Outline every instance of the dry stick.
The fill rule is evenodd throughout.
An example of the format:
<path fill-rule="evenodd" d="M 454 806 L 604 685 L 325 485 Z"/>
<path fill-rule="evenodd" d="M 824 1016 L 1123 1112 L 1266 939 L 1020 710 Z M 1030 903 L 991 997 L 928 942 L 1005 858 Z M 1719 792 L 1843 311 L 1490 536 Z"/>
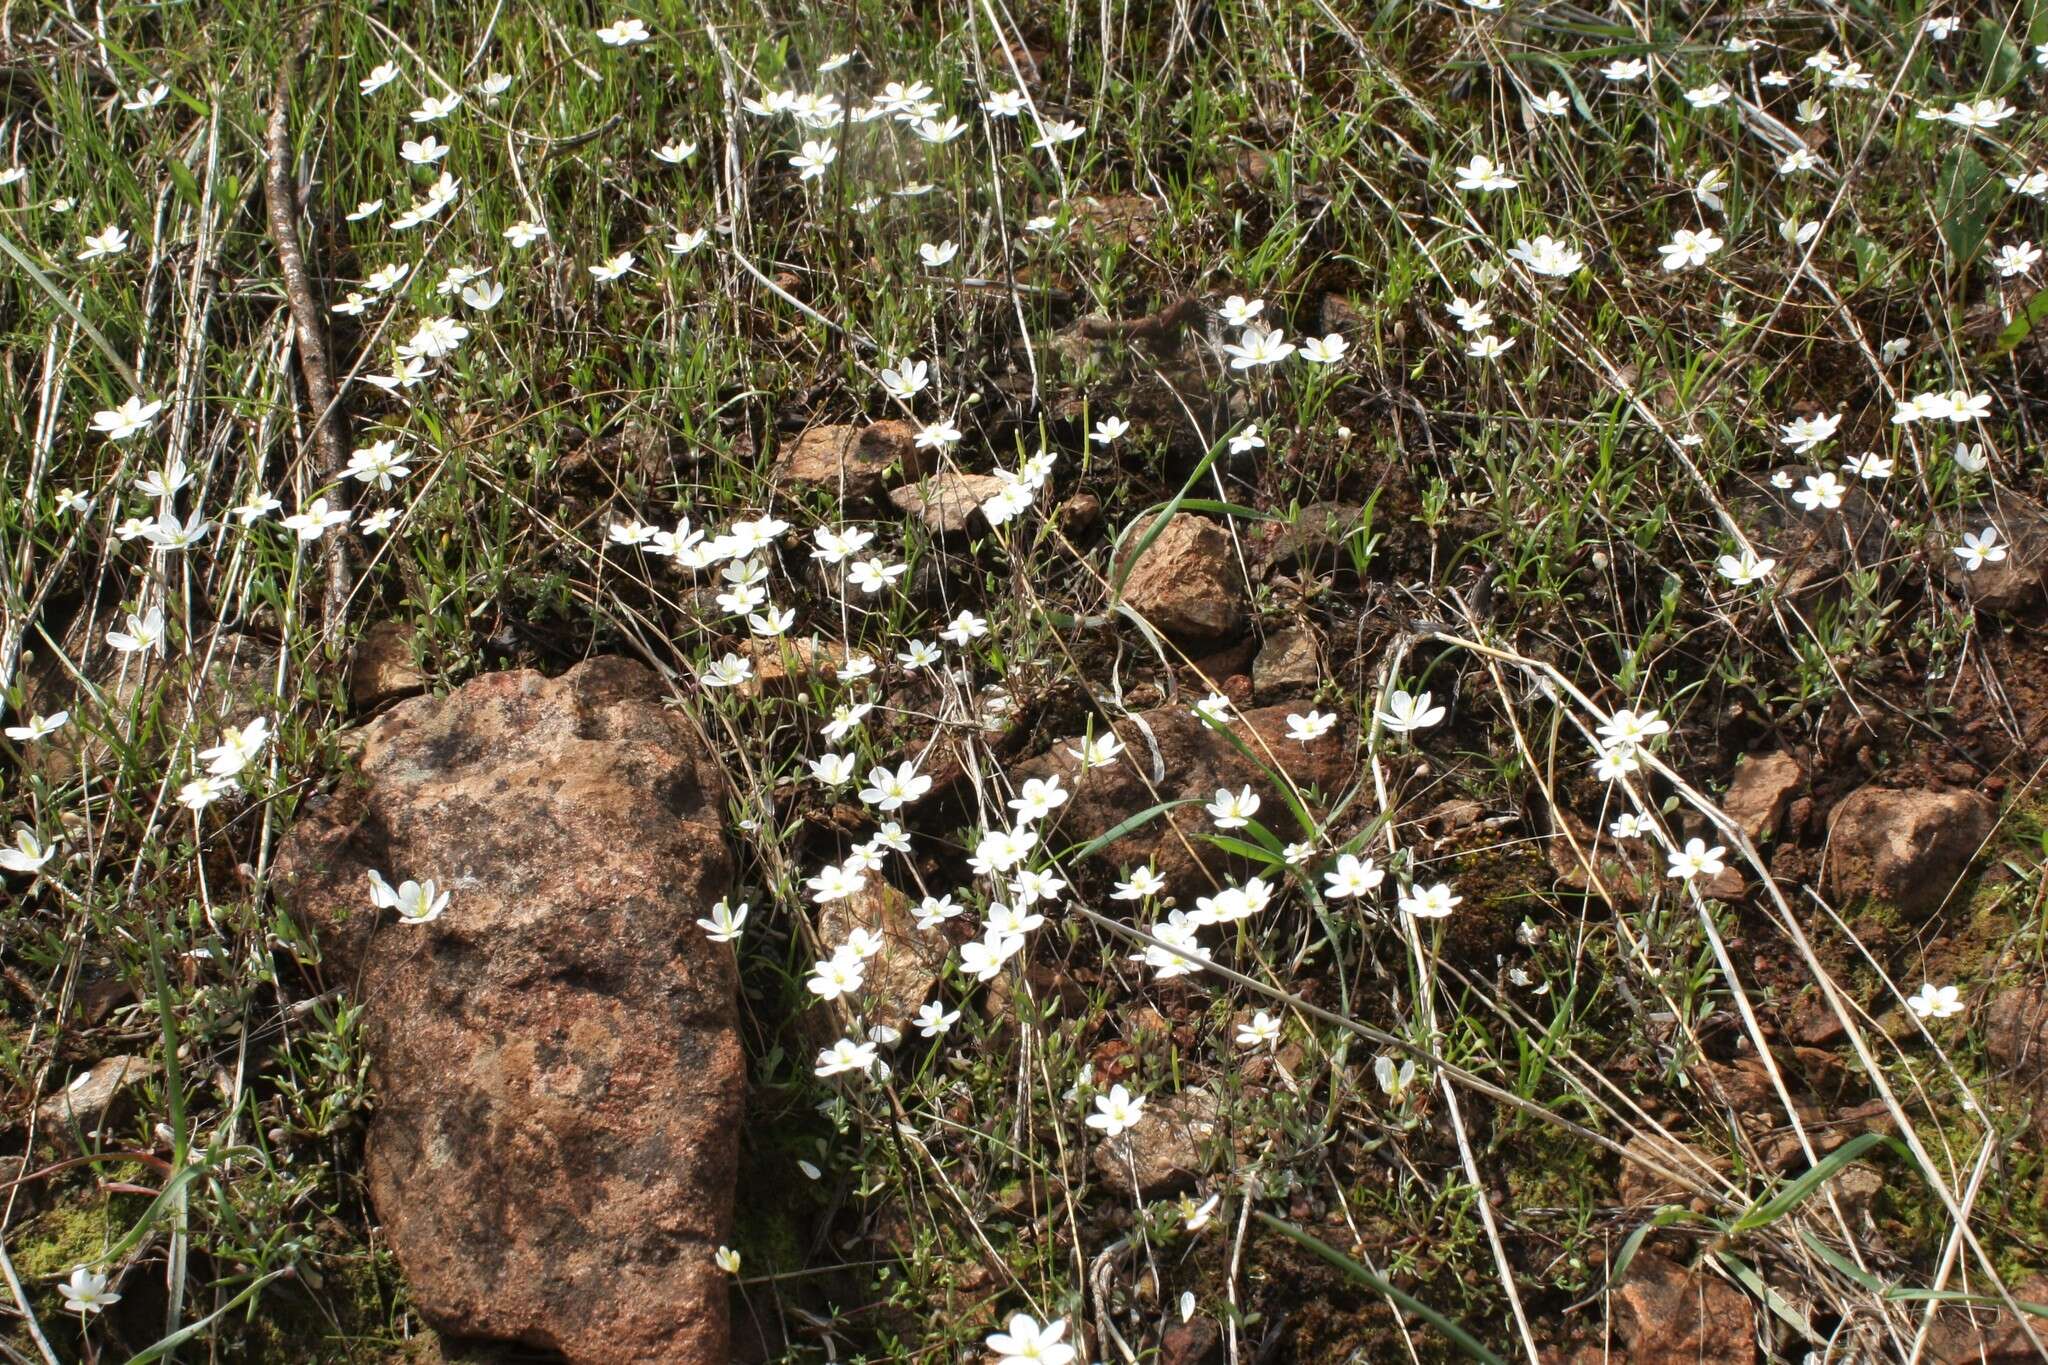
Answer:
<path fill-rule="evenodd" d="M 266 135 L 265 197 L 270 234 L 276 251 L 294 326 L 302 378 L 314 417 L 313 434 L 319 455 L 315 488 L 333 485 L 331 496 L 341 510 L 348 509 L 348 490 L 340 480 L 350 452 L 347 425 L 336 382 L 324 315 L 315 295 L 298 232 L 299 205 L 290 142 L 289 104 L 302 53 L 310 42 L 316 17 L 308 21 L 285 56 L 278 72 Z M 331 645 L 344 613 L 351 576 L 346 536 L 323 536 L 321 550 L 327 584 L 321 625 L 323 642 Z"/>

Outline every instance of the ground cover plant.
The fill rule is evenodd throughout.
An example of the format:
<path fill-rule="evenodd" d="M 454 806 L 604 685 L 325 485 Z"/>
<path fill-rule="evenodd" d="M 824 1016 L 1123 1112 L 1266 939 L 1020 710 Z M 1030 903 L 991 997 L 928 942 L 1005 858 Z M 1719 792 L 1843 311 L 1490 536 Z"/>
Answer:
<path fill-rule="evenodd" d="M 1274 0 L 1116 4 L 329 5 L 289 10 L 210 2 L 0 9 L 0 723 L 0 1354 L 13 1361 L 501 1359 L 435 1334 L 380 1235 L 360 1174 L 370 1064 L 358 1001 L 269 884 L 274 849 L 307 797 L 349 774 L 351 727 L 398 695 L 618 653 L 651 667 L 727 767 L 738 884 L 699 923 L 738 960 L 750 1087 L 730 1273 L 737 1357 L 779 1361 L 1943 1360 L 2048 1358 L 2041 1095 L 2048 715 L 2042 116 L 2048 19 L 2038 6 Z M 362 904 L 422 933 L 462 904 L 442 870 L 385 867 Z"/>

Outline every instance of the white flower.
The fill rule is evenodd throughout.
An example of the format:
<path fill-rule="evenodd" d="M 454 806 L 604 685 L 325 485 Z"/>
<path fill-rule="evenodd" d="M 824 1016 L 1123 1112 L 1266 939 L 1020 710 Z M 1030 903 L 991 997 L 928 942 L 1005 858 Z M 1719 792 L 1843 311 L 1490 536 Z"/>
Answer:
<path fill-rule="evenodd" d="M 1129 429 L 1129 423 L 1120 417 L 1110 416 L 1098 421 L 1090 434 L 1089 439 L 1096 444 L 1105 445 L 1111 444 L 1125 434 Z"/>
<path fill-rule="evenodd" d="M 838 787 L 851 781 L 854 774 L 855 756 L 849 753 L 827 753 L 816 759 L 806 760 L 814 777 L 822 784 L 828 787 Z"/>
<path fill-rule="evenodd" d="M 885 368 L 878 376 L 886 392 L 902 401 L 908 401 L 927 385 L 929 367 L 927 362 L 921 360 L 903 361 L 899 360 L 895 368 Z"/>
<path fill-rule="evenodd" d="M 915 1018 L 921 1036 L 928 1038 L 944 1035 L 958 1020 L 961 1012 L 957 1009 L 949 1010 L 940 1002 L 933 1001 L 922 1005 Z"/>
<path fill-rule="evenodd" d="M 301 542 L 317 541 L 327 530 L 347 523 L 352 515 L 349 511 L 330 507 L 326 497 L 318 497 L 300 512 L 282 519 L 282 526 L 295 532 Z"/>
<path fill-rule="evenodd" d="M 1493 334 L 1483 334 L 1472 339 L 1466 346 L 1466 354 L 1474 359 L 1491 360 L 1497 359 L 1508 351 L 1514 344 L 1514 338 L 1503 340 Z"/>
<path fill-rule="evenodd" d="M 1306 715 L 1288 714 L 1285 719 L 1288 737 L 1298 742 L 1307 743 L 1320 738 L 1329 733 L 1336 725 L 1338 717 L 1333 713 L 1323 713 L 1312 708 Z"/>
<path fill-rule="evenodd" d="M 29 875 L 36 875 L 58 850 L 60 840 L 44 845 L 34 830 L 25 825 L 16 825 L 12 846 L 0 846 L 0 870 Z"/>
<path fill-rule="evenodd" d="M 1782 240 L 1794 246 L 1802 247 L 1811 243 L 1820 233 L 1820 223 L 1813 221 L 1802 220 L 1795 217 L 1787 217 L 1778 223 L 1777 230 Z"/>
<path fill-rule="evenodd" d="M 1570 111 L 1569 101 L 1563 92 L 1553 89 L 1531 100 L 1529 106 L 1534 113 L 1547 117 L 1566 117 Z"/>
<path fill-rule="evenodd" d="M 1952 985 L 1937 986 L 1924 981 L 1920 989 L 1905 1002 L 1915 1015 L 1923 1019 L 1937 1019 L 1946 1018 L 1962 1012 L 1964 1008 L 1959 989 Z"/>
<path fill-rule="evenodd" d="M 698 229 L 687 232 L 678 229 L 666 245 L 666 249 L 669 253 L 680 256 L 691 254 L 700 248 L 708 238 L 705 230 Z"/>
<path fill-rule="evenodd" d="M 1686 90 L 1684 96 L 1688 103 L 1694 107 L 1703 109 L 1715 107 L 1725 103 L 1731 98 L 1731 92 L 1728 87 L 1718 82 L 1713 82 L 1706 85 Z"/>
<path fill-rule="evenodd" d="M 1273 1046 L 1282 1035 L 1281 1022 L 1260 1009 L 1250 1021 L 1240 1026 L 1236 1036 L 1237 1045 L 1245 1047 Z"/>
<path fill-rule="evenodd" d="M 1300 349 L 1303 359 L 1314 364 L 1327 365 L 1340 363 L 1350 348 L 1348 342 L 1340 333 L 1329 333 L 1322 337 L 1305 339 Z"/>
<path fill-rule="evenodd" d="M 241 727 L 230 727 L 223 732 L 218 746 L 198 752 L 197 758 L 206 764 L 208 773 L 215 776 L 236 776 L 259 755 L 270 737 L 268 719 L 260 716 Z"/>
<path fill-rule="evenodd" d="M 1383 728 L 1393 733 L 1407 733 L 1436 726 L 1445 718 L 1446 708 L 1432 704 L 1432 693 L 1426 690 L 1413 695 L 1403 689 L 1396 688 L 1389 695 L 1385 708 L 1377 713 L 1377 718 Z"/>
<path fill-rule="evenodd" d="M 1085 125 L 1069 120 L 1061 120 L 1043 125 L 1043 135 L 1030 144 L 1034 149 L 1049 150 L 1053 147 L 1085 136 L 1087 129 Z"/>
<path fill-rule="evenodd" d="M 516 250 L 523 250 L 548 235 L 546 229 L 539 224 L 529 220 L 521 220 L 506 227 L 502 234 L 506 241 Z"/>
<path fill-rule="evenodd" d="M 800 182 L 822 177 L 838 156 L 838 148 L 828 141 L 805 140 L 800 151 L 789 156 L 788 164 L 800 171 Z"/>
<path fill-rule="evenodd" d="M 1062 1341 L 1068 1324 L 1064 1318 L 1054 1319 L 1042 1325 L 1029 1315 L 1018 1313 L 1009 1320 L 1006 1331 L 991 1333 L 984 1344 L 997 1358 L 995 1365 L 1070 1365 L 1076 1358 L 1076 1350 Z"/>
<path fill-rule="evenodd" d="M 1682 849 L 1672 849 L 1667 852 L 1668 864 L 1667 873 L 1671 878 L 1689 881 L 1698 876 L 1715 876 L 1724 870 L 1723 856 L 1726 849 L 1720 846 L 1708 847 L 1701 838 L 1690 838 Z"/>
<path fill-rule="evenodd" d="M 635 254 L 628 251 L 619 253 L 601 262 L 589 265 L 587 269 L 590 275 L 601 284 L 614 282 L 632 271 L 635 265 Z"/>
<path fill-rule="evenodd" d="M 59 1287 L 65 1309 L 83 1316 L 98 1314 L 107 1307 L 121 1300 L 122 1294 L 107 1289 L 108 1281 L 106 1274 L 93 1271 L 82 1265 L 74 1268 L 67 1282 Z"/>
<path fill-rule="evenodd" d="M 679 138 L 671 141 L 656 149 L 654 154 L 657 159 L 668 164 L 681 164 L 694 156 L 698 148 L 698 143 Z"/>
<path fill-rule="evenodd" d="M 417 166 L 430 166 L 445 158 L 451 148 L 441 143 L 430 133 L 422 140 L 406 140 L 401 144 L 400 155 L 404 161 Z"/>
<path fill-rule="evenodd" d="M 1124 749 L 1122 742 L 1113 732 L 1105 730 L 1104 732 L 1084 739 L 1079 748 L 1069 748 L 1068 752 L 1079 761 L 1084 770 L 1104 767 L 1113 764 Z"/>
<path fill-rule="evenodd" d="M 1490 192 L 1514 189 L 1520 182 L 1485 155 L 1475 155 L 1467 165 L 1456 168 L 1456 185 L 1460 190 Z"/>
<path fill-rule="evenodd" d="M 1361 858 L 1350 853 L 1340 854 L 1335 868 L 1324 874 L 1326 885 L 1325 895 L 1332 900 L 1366 897 L 1383 883 L 1386 873 L 1369 857 Z"/>
<path fill-rule="evenodd" d="M 146 431 L 163 408 L 163 402 L 154 400 L 146 402 L 138 396 L 131 396 L 116 408 L 96 412 L 92 420 L 92 429 L 117 442 L 129 439 Z"/>
<path fill-rule="evenodd" d="M 397 78 L 399 71 L 396 65 L 387 62 L 379 64 L 372 69 L 369 74 L 358 82 L 359 92 L 365 96 L 371 95 Z"/>
<path fill-rule="evenodd" d="M 1222 349 L 1233 357 L 1229 366 L 1235 370 L 1244 370 L 1276 364 L 1293 354 L 1296 348 L 1293 344 L 1283 340 L 1283 334 L 1277 329 L 1269 331 L 1249 326 L 1241 334 L 1238 343 L 1225 343 Z"/>
<path fill-rule="evenodd" d="M 1402 912 L 1417 918 L 1446 918 L 1462 900 L 1461 896 L 1454 894 L 1449 884 L 1441 882 L 1427 887 L 1407 886 L 1398 896 L 1398 905 Z"/>
<path fill-rule="evenodd" d="M 1805 453 L 1832 438 L 1841 424 L 1843 414 L 1821 414 L 1811 418 L 1801 417 L 1780 426 L 1780 438 L 1782 443 L 1797 453 Z"/>
<path fill-rule="evenodd" d="M 814 963 L 813 973 L 806 983 L 808 991 L 827 1001 L 858 993 L 864 986 L 865 959 L 856 951 L 843 950 L 830 958 Z"/>
<path fill-rule="evenodd" d="M 409 113 L 410 120 L 418 125 L 435 121 L 454 111 L 462 102 L 462 96 L 458 93 L 445 96 L 422 96 L 421 105 Z"/>
<path fill-rule="evenodd" d="M 1242 328 L 1250 326 L 1253 320 L 1262 312 L 1265 305 L 1263 300 L 1249 299 L 1237 294 L 1231 294 L 1219 308 L 1219 314 L 1223 321 L 1232 326 Z"/>
<path fill-rule="evenodd" d="M 1988 526 L 1979 532 L 1966 532 L 1960 545 L 1954 548 L 1953 553 L 1959 557 L 1967 571 L 1974 572 L 1985 564 L 2003 562 L 2007 557 L 2007 546 L 2001 543 L 1996 527 Z"/>
<path fill-rule="evenodd" d="M 859 793 L 861 800 L 885 812 L 896 810 L 921 798 L 932 788 L 933 779 L 918 772 L 913 761 L 905 761 L 894 770 L 879 766 L 872 768 L 867 778 L 868 786 Z"/>
<path fill-rule="evenodd" d="M 1192 709 L 1198 717 L 1214 725 L 1228 724 L 1233 708 L 1228 698 L 1220 693 L 1212 692 L 1196 703 Z"/>
<path fill-rule="evenodd" d="M 1021 949 L 1023 940 L 1019 938 L 1003 938 L 997 937 L 971 941 L 961 947 L 961 967 L 964 974 L 979 980 L 992 980 L 1012 956 Z"/>
<path fill-rule="evenodd" d="M 1205 808 L 1218 828 L 1223 829 L 1241 828 L 1247 825 L 1262 803 L 1260 797 L 1247 785 L 1235 794 L 1225 789 L 1218 789 L 1213 800 Z"/>
<path fill-rule="evenodd" d="M 1027 825 L 1043 818 L 1069 800 L 1069 793 L 1064 789 L 1060 776 L 1056 773 L 1048 777 L 1027 779 L 1019 790 L 1019 795 L 1008 802 L 1009 808 L 1016 812 L 1019 825 Z"/>
<path fill-rule="evenodd" d="M 1155 924 L 1151 931 L 1158 944 L 1147 944 L 1142 951 L 1130 955 L 1131 960 L 1141 962 L 1155 971 L 1157 980 L 1163 981 L 1198 972 L 1211 956 L 1210 950 L 1197 941 L 1197 931 L 1201 926 L 1182 911 L 1173 910 L 1166 920 Z"/>
<path fill-rule="evenodd" d="M 865 884 L 865 877 L 836 864 L 827 864 L 814 876 L 806 880 L 806 886 L 811 891 L 813 900 L 821 905 L 850 896 L 858 892 Z"/>
<path fill-rule="evenodd" d="M 1390 1055 L 1383 1054 L 1375 1058 L 1374 1075 L 1383 1092 L 1391 1102 L 1399 1103 L 1414 1080 L 1417 1069 L 1412 1058 L 1404 1059 L 1397 1066 Z"/>
<path fill-rule="evenodd" d="M 1126 900 L 1143 900 L 1159 894 L 1166 886 L 1165 879 L 1148 864 L 1136 868 L 1126 880 L 1117 881 L 1111 899 Z"/>
<path fill-rule="evenodd" d="M 706 666 L 700 673 L 700 680 L 706 685 L 712 687 L 734 687 L 748 682 L 754 676 L 750 660 L 729 651 L 720 659 Z"/>
<path fill-rule="evenodd" d="M 165 631 L 164 617 L 160 608 L 152 607 L 146 615 L 127 614 L 127 631 L 109 630 L 105 637 L 107 644 L 120 653 L 154 652 L 161 655 Z"/>
<path fill-rule="evenodd" d="M 745 922 L 751 907 L 743 901 L 738 907 L 731 906 L 726 899 L 721 898 L 713 907 L 708 918 L 700 918 L 696 922 L 712 942 L 723 943 L 735 941 L 741 936 Z"/>
<path fill-rule="evenodd" d="M 2029 241 L 2023 241 L 2002 246 L 1991 263 L 2001 277 L 2008 278 L 2025 275 L 2040 261 L 2043 252 Z"/>
<path fill-rule="evenodd" d="M 1492 326 L 1494 319 L 1483 302 L 1472 302 L 1455 295 L 1446 306 L 1446 311 L 1458 324 L 1461 330 L 1468 332 L 1482 332 Z"/>
<path fill-rule="evenodd" d="M 1145 1102 L 1142 1097 L 1133 1095 L 1122 1084 L 1115 1084 L 1107 1094 L 1097 1096 L 1094 1101 L 1096 1112 L 1087 1117 L 1086 1124 L 1103 1132 L 1106 1138 L 1114 1138 L 1134 1127 L 1142 1120 Z"/>
<path fill-rule="evenodd" d="M 1726 554 L 1720 556 L 1717 565 L 1717 572 L 1736 587 L 1745 587 L 1768 578 L 1776 566 L 1776 559 L 1757 557 L 1753 550 L 1744 549 L 1740 555 Z"/>
<path fill-rule="evenodd" d="M 1618 83 L 1632 82 L 1641 78 L 1648 69 L 1646 63 L 1639 59 L 1630 58 L 1614 60 L 1601 69 L 1601 75 L 1610 81 Z"/>
<path fill-rule="evenodd" d="M 957 255 L 959 248 L 956 242 L 949 240 L 937 244 L 929 243 L 922 243 L 918 249 L 919 257 L 924 266 L 930 269 L 937 269 L 951 262 Z"/>
<path fill-rule="evenodd" d="M 506 291 L 503 285 L 494 281 L 485 281 L 463 287 L 460 296 L 464 304 L 480 312 L 492 311 L 503 299 Z"/>
<path fill-rule="evenodd" d="M 84 249 L 77 254 L 77 261 L 84 262 L 123 253 L 128 249 L 130 238 L 128 231 L 116 226 L 108 226 L 101 233 L 86 238 Z"/>
<path fill-rule="evenodd" d="M 1609 834 L 1617 840 L 1631 840 L 1644 837 L 1653 827 L 1651 821 L 1641 814 L 1632 811 L 1622 813 L 1609 826 Z"/>
<path fill-rule="evenodd" d="M 1842 467 L 1844 471 L 1868 481 L 1880 481 L 1890 478 L 1895 470 L 1895 461 L 1888 457 L 1880 456 L 1873 452 L 1864 452 L 1843 463 Z"/>
<path fill-rule="evenodd" d="M 842 1038 L 818 1054 L 814 1070 L 819 1079 L 855 1071 L 866 1073 L 873 1068 L 877 1060 L 877 1044 L 871 1041 L 857 1042 L 850 1038 Z"/>
<path fill-rule="evenodd" d="M 1703 264 L 1724 246 L 1723 238 L 1710 230 L 1679 229 L 1673 235 L 1672 240 L 1660 247 L 1663 269 L 1669 273 Z"/>
<path fill-rule="evenodd" d="M 450 893 L 438 890 L 432 878 L 422 883 L 406 879 L 394 890 L 377 870 L 367 872 L 372 888 L 372 904 L 378 909 L 388 908 L 396 910 L 402 923 L 417 925 L 431 923 L 444 913 L 449 903 Z"/>
<path fill-rule="evenodd" d="M 622 48 L 649 41 L 651 36 L 644 22 L 637 18 L 621 18 L 608 25 L 595 31 L 594 37 L 607 46 Z"/>
<path fill-rule="evenodd" d="M 1839 508 L 1848 489 L 1832 472 L 1824 471 L 1820 474 L 1805 477 L 1802 488 L 1793 494 L 1793 500 L 1807 511 L 1834 510 Z"/>
<path fill-rule="evenodd" d="M 1577 273 L 1584 265 L 1584 255 L 1578 250 L 1546 234 L 1530 239 L 1519 239 L 1508 254 L 1512 258 L 1520 262 L 1533 273 L 1547 277 L 1564 278 Z"/>
<path fill-rule="evenodd" d="M 50 714 L 32 716 L 26 724 L 7 727 L 4 732 L 8 739 L 22 743 L 34 742 L 64 727 L 70 718 L 68 710 L 60 710 Z"/>

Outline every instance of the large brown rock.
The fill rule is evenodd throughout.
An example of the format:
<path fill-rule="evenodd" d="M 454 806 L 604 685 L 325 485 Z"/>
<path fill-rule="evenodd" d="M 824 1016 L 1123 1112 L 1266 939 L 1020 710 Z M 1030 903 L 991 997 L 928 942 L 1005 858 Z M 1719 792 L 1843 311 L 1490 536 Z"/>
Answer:
<path fill-rule="evenodd" d="M 1301 837 L 1277 785 L 1246 755 L 1184 707 L 1159 707 L 1110 726 L 1126 747 L 1113 764 L 1084 771 L 1074 753 L 1083 740 L 1077 735 L 1013 769 L 1013 782 L 1058 774 L 1072 796 L 1045 825 L 1056 848 L 1096 839 L 1143 810 L 1175 798 L 1212 799 L 1218 789 L 1251 786 L 1263 801 L 1256 817 L 1285 840 Z M 1213 829 L 1201 804 L 1175 807 L 1105 846 L 1094 856 L 1102 864 L 1131 867 L 1150 861 L 1167 882 L 1169 892 L 1191 905 L 1189 898 L 1230 873 L 1232 860 L 1197 836 Z M 1246 747 L 1302 789 L 1316 787 L 1329 796 L 1344 790 L 1359 763 L 1355 731 L 1344 721 L 1320 739 L 1304 744 L 1287 738 L 1285 718 L 1293 708 L 1277 706 L 1242 712 L 1229 727 Z"/>
<path fill-rule="evenodd" d="M 1872 896 L 1911 914 L 1927 913 L 1942 905 L 1995 825 L 1996 806 L 1980 794 L 1960 791 L 1900 790 L 1868 786 L 1851 793 L 1830 813 L 1824 882 L 1838 902 Z"/>
<path fill-rule="evenodd" d="M 1613 1328 L 1622 1350 L 1612 1358 L 1638 1365 L 1745 1365 L 1756 1360 L 1754 1312 L 1748 1297 L 1717 1277 L 1688 1270 L 1662 1255 L 1644 1250 L 1634 1258 L 1612 1298 Z"/>
<path fill-rule="evenodd" d="M 830 425 L 811 428 L 780 449 L 771 475 L 776 488 L 787 496 L 818 490 L 849 501 L 875 502 L 881 498 L 887 476 L 893 468 L 907 478 L 920 478 L 928 469 L 927 452 L 914 444 L 917 429 L 907 421 L 885 420 L 866 426 Z"/>
<path fill-rule="evenodd" d="M 1228 534 L 1216 523 L 1188 512 L 1174 515 L 1153 541 L 1132 559 L 1152 528 L 1154 518 L 1143 519 L 1130 530 L 1118 567 L 1129 566 L 1123 593 L 1123 600 L 1168 637 L 1183 645 L 1204 646 L 1227 642 L 1241 633 L 1248 617 L 1242 577 Z"/>
<path fill-rule="evenodd" d="M 403 702 L 361 731 L 360 775 L 303 818 L 281 846 L 277 872 L 288 900 L 318 934 L 334 970 L 364 1004 L 378 1107 L 368 1129 L 366 1164 L 371 1196 L 422 1313 L 442 1331 L 556 1349 L 572 1361 L 726 1365 L 728 1286 L 711 1257 L 730 1227 L 743 1082 L 732 950 L 709 942 L 694 922 L 725 888 L 731 871 L 718 823 L 726 791 L 719 770 L 681 719 L 662 707 L 654 675 L 630 661 L 599 658 L 552 681 L 528 670 L 480 677 L 448 696 Z M 439 920 L 412 926 L 370 909 L 368 870 L 391 880 L 433 878 L 452 898 Z"/>

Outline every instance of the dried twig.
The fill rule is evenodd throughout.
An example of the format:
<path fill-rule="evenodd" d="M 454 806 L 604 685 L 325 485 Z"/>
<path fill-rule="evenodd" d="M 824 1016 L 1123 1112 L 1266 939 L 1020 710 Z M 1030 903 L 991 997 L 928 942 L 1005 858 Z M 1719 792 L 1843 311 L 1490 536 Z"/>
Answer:
<path fill-rule="evenodd" d="M 298 232 L 299 205 L 290 139 L 289 108 L 301 55 L 310 42 L 315 18 L 307 23 L 283 60 L 277 76 L 266 135 L 265 199 L 270 233 L 277 254 L 293 322 L 301 373 L 313 419 L 313 439 L 318 455 L 316 487 L 334 486 L 328 496 L 337 507 L 347 509 L 347 488 L 340 482 L 350 449 L 346 419 L 335 378 L 324 313 L 317 298 Z M 343 616 L 351 576 L 346 538 L 333 534 L 320 540 L 327 582 L 321 629 L 330 642 Z"/>

